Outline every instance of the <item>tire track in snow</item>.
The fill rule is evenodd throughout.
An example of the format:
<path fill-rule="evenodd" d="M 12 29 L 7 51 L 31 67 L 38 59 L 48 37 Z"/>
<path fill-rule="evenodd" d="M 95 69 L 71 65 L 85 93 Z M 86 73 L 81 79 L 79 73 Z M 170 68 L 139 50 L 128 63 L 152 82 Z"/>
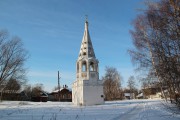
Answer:
<path fill-rule="evenodd" d="M 134 119 L 139 113 L 139 112 L 143 110 L 142 103 L 144 102 L 140 103 L 135 106 L 131 109 L 125 113 L 124 114 L 120 114 L 120 115 L 110 120 L 133 120 L 131 119 L 135 120 Z"/>

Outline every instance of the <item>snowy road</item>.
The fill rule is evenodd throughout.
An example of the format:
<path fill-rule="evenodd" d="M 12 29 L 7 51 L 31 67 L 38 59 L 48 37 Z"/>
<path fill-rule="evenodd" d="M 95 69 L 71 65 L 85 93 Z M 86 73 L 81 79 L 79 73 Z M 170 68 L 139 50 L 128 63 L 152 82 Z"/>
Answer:
<path fill-rule="evenodd" d="M 9 102 L 0 102 L 0 120 L 180 120 L 180 115 L 174 114 L 169 110 L 162 104 L 163 100 L 128 100 L 126 101 L 115 101 L 107 102 L 103 105 L 91 106 L 85 106 L 81 107 L 73 106 L 72 103 L 66 103 L 52 102 L 42 103 L 26 102 L 19 104 L 20 102 L 16 101 L 16 102 L 11 101 Z"/>
<path fill-rule="evenodd" d="M 134 107 L 127 112 L 122 115 L 119 115 L 119 116 L 112 119 L 113 120 L 171 120 L 169 119 L 174 120 L 180 120 L 180 116 L 173 114 L 173 111 L 169 110 L 168 111 L 166 107 L 165 109 L 165 106 L 161 103 L 163 102 L 157 101 L 159 102 L 155 101 L 143 101 L 139 103 Z"/>

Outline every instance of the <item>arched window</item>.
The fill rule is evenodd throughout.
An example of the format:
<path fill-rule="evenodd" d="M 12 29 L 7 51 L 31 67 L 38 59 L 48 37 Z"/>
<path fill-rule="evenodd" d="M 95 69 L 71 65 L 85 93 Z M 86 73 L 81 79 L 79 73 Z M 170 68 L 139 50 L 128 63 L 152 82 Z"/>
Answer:
<path fill-rule="evenodd" d="M 95 71 L 95 67 L 93 62 L 90 62 L 90 68 L 89 66 L 90 71 Z"/>
<path fill-rule="evenodd" d="M 84 57 L 86 54 L 86 52 L 83 52 Z"/>
<path fill-rule="evenodd" d="M 86 72 L 87 70 L 87 65 L 85 60 L 82 64 L 82 72 Z"/>

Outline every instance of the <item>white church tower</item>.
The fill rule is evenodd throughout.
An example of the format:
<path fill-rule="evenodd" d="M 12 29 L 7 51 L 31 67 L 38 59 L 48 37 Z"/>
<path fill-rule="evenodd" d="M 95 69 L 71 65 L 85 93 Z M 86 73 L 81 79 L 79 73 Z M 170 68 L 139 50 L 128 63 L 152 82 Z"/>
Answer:
<path fill-rule="evenodd" d="M 72 88 L 72 100 L 73 104 L 78 105 L 85 105 L 83 106 L 90 105 L 94 105 L 103 104 L 104 102 L 104 98 L 102 81 L 100 80 L 99 79 L 98 64 L 98 60 L 96 59 L 94 51 L 90 37 L 88 29 L 88 22 L 86 18 L 85 24 L 85 28 L 83 37 L 79 54 L 78 59 L 76 63 L 76 81 L 73 83 Z"/>

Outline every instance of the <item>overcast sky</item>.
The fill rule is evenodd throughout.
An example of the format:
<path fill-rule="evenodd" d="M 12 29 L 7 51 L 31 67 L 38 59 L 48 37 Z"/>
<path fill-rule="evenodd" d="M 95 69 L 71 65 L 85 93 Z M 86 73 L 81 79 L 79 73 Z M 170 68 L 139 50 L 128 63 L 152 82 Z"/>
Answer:
<path fill-rule="evenodd" d="M 132 47 L 131 37 L 128 31 L 133 28 L 131 23 L 138 13 L 140 12 L 136 9 L 144 7 L 142 0 L 0 0 L 0 29 L 7 29 L 12 36 L 16 35 L 20 37 L 24 44 L 25 48 L 29 51 L 30 57 L 27 61 L 25 67 L 29 68 L 27 75 L 29 84 L 43 83 L 44 89 L 50 92 L 57 84 L 57 71 L 60 70 L 61 84 L 67 84 L 71 88 L 72 81 L 75 81 L 76 67 L 76 60 L 77 60 L 84 31 L 85 15 L 88 15 L 89 26 L 89 30 L 96 56 L 99 62 L 100 79 L 104 73 L 105 65 L 117 68 L 124 80 L 123 85 L 126 86 L 126 82 L 130 75 L 136 75 L 134 71 L 135 67 L 132 65 L 130 57 L 127 52 L 128 49 Z"/>

